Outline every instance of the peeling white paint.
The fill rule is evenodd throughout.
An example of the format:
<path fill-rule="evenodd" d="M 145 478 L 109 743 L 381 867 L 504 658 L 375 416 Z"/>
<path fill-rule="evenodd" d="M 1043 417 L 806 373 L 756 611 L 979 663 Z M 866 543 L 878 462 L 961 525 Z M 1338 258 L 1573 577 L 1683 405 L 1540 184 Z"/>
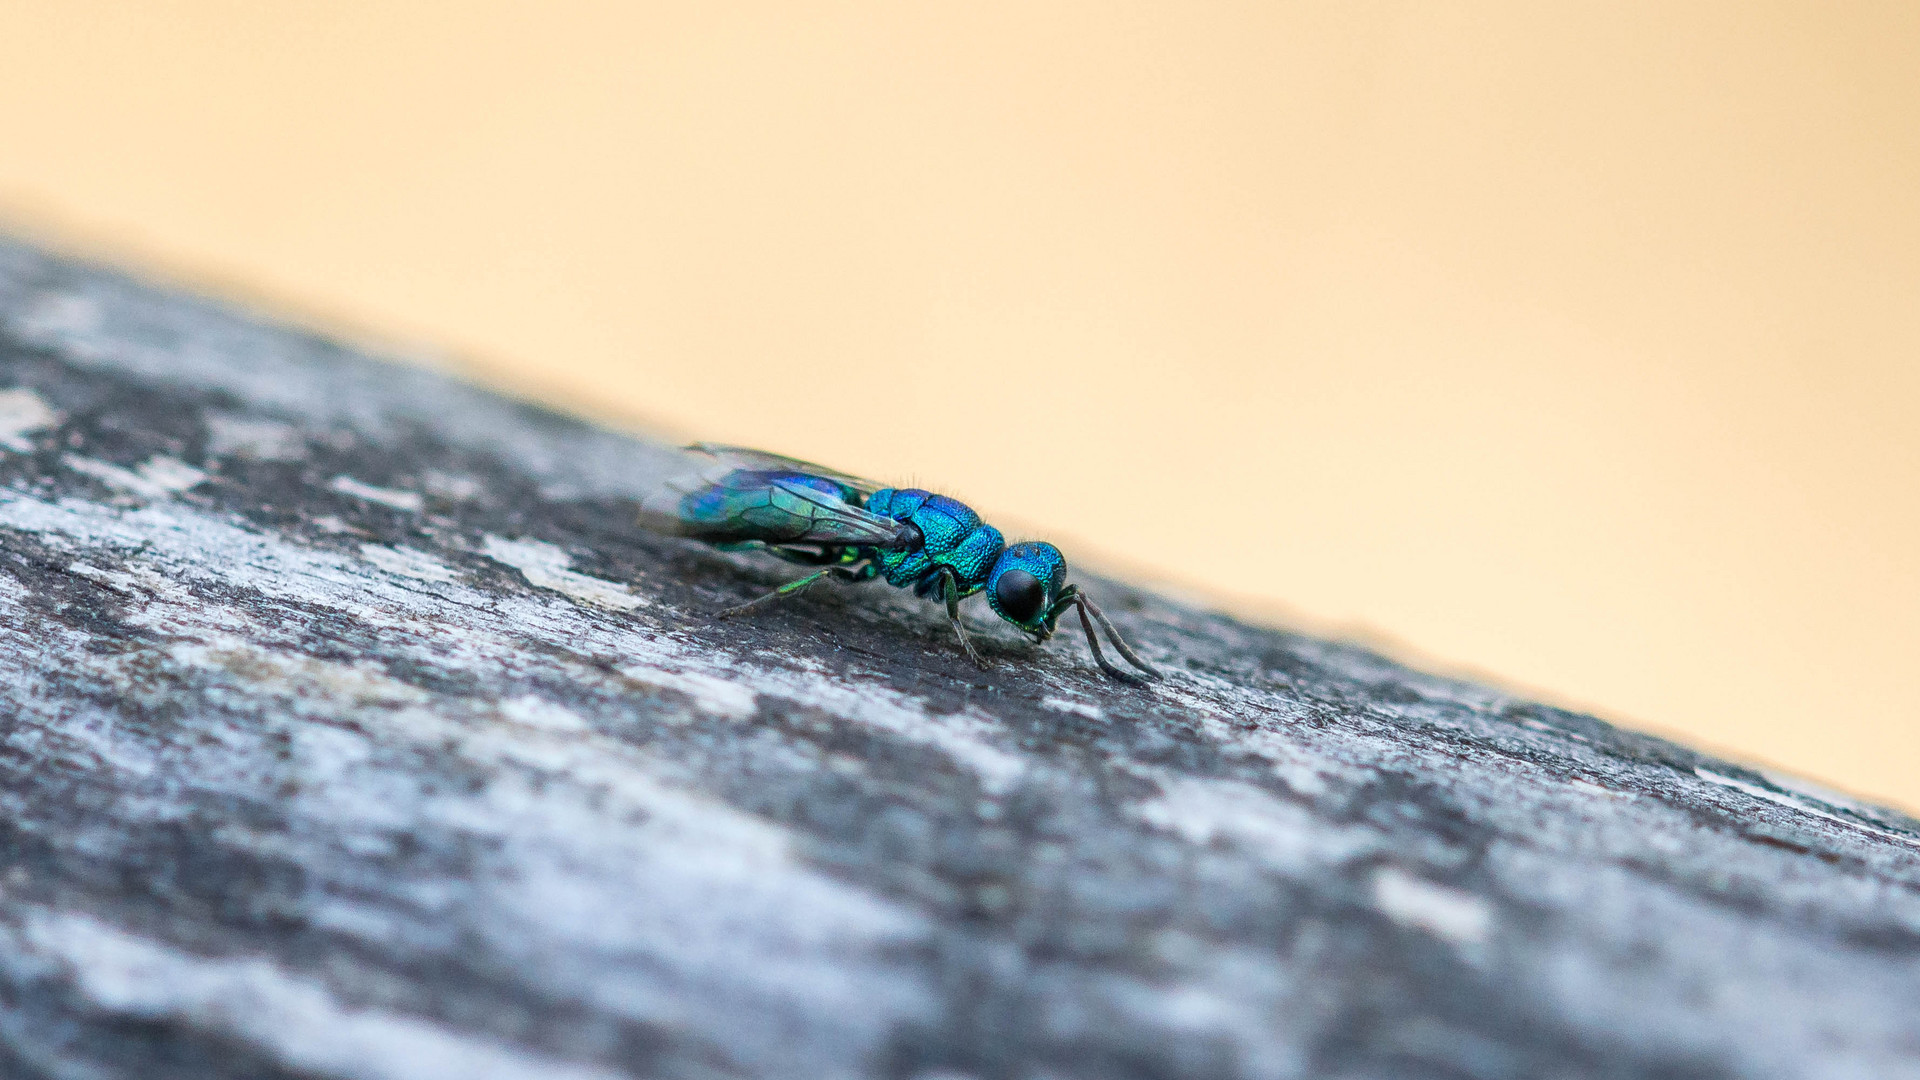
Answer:
<path fill-rule="evenodd" d="M 1520 720 L 1522 726 L 1534 731 L 1580 742 L 1588 742 L 1587 737 L 1573 730 L 1552 725 L 1531 717 Z"/>
<path fill-rule="evenodd" d="M 408 512 L 420 512 L 424 506 L 424 500 L 420 493 L 380 487 L 364 483 L 346 475 L 335 476 L 328 486 L 331 490 Z"/>
<path fill-rule="evenodd" d="M 1487 939 L 1493 927 L 1493 911 L 1485 900 L 1475 895 L 1414 876 L 1396 867 L 1388 866 L 1375 871 L 1372 883 L 1374 901 L 1383 913 L 1400 925 L 1429 932 L 1460 945 L 1479 945 Z"/>
<path fill-rule="evenodd" d="M 1836 790 L 1797 774 L 1771 768 L 1755 768 L 1758 772 L 1774 785 L 1796 794 L 1830 806 L 1848 810 L 1872 819 L 1878 819 L 1885 811 L 1850 795 Z"/>
<path fill-rule="evenodd" d="M 217 457 L 235 456 L 256 461 L 297 461 L 306 455 L 307 447 L 304 435 L 290 424 L 238 415 L 214 412 L 206 414 L 205 419 L 209 432 L 208 453 Z"/>
<path fill-rule="evenodd" d="M 524 695 L 501 702 L 499 712 L 511 722 L 549 732 L 578 733 L 590 730 L 588 722 L 570 709 L 531 695 Z"/>
<path fill-rule="evenodd" d="M 439 1080 L 448 1076 L 476 1080 L 610 1080 L 624 1074 L 538 1055 L 469 1031 L 461 1031 L 419 1017 L 351 1007 L 336 999 L 320 981 L 294 974 L 260 957 L 204 957 L 133 935 L 80 915 L 40 910 L 28 917 L 18 945 L 69 969 L 81 991 L 103 1010 L 137 1019 L 177 1021 L 215 1034 L 245 1039 L 289 1066 L 353 1080 Z"/>
<path fill-rule="evenodd" d="M 151 499 L 161 498 L 191 489 L 207 479 L 207 473 L 169 457 L 156 455 L 130 471 L 103 461 L 74 454 L 65 454 L 61 460 L 67 467 L 93 477 L 110 486 L 127 493 Z"/>
<path fill-rule="evenodd" d="M 1040 702 L 1041 707 L 1055 711 L 1080 716 L 1091 720 L 1102 721 L 1106 720 L 1106 713 L 1096 705 L 1084 701 L 1056 696 L 1046 696 Z"/>
<path fill-rule="evenodd" d="M 30 389 L 15 388 L 0 391 L 0 449 L 26 453 L 33 448 L 28 435 L 59 423 L 59 414 Z"/>
<path fill-rule="evenodd" d="M 207 480 L 208 474 L 173 458 L 165 456 L 153 456 L 138 467 L 138 474 L 145 481 L 160 491 L 170 493 L 187 491 Z"/>
<path fill-rule="evenodd" d="M 1144 822 L 1204 846 L 1221 839 L 1233 843 L 1275 869 L 1291 874 L 1325 871 L 1342 866 L 1380 847 L 1383 839 L 1372 829 L 1334 825 L 1317 818 L 1307 807 L 1283 800 L 1254 786 L 1230 780 L 1171 776 L 1149 772 L 1161 789 L 1160 796 L 1137 805 L 1135 812 Z"/>
<path fill-rule="evenodd" d="M 67 568 L 70 573 L 95 581 L 123 595 L 152 595 L 176 602 L 184 602 L 190 599 L 190 593 L 177 583 L 143 567 L 136 567 L 129 570 L 106 570 L 76 561 Z"/>
<path fill-rule="evenodd" d="M 1757 798 L 1862 832 L 1874 835 L 1920 849 L 1920 839 L 1914 838 L 1843 817 L 1818 808 L 1792 796 L 1773 791 L 1765 787 L 1713 772 L 1697 766 L 1693 771 L 1701 779 L 1740 791 Z"/>
<path fill-rule="evenodd" d="M 1567 781 L 1567 785 L 1573 789 L 1589 796 L 1610 800 L 1619 800 L 1633 798 L 1629 793 L 1615 791 L 1576 777 Z"/>
<path fill-rule="evenodd" d="M 973 776 L 983 791 L 992 796 L 1007 792 L 1034 771 L 1034 764 L 1020 753 L 999 746 L 1000 725 L 989 715 L 975 708 L 938 716 L 929 712 L 925 701 L 873 685 L 849 685 L 847 681 L 809 672 L 764 671 L 754 682 L 763 692 L 817 705 L 844 718 L 941 751 Z"/>
<path fill-rule="evenodd" d="M 512 540 L 488 534 L 484 540 L 484 553 L 490 558 L 519 570 L 532 585 L 560 592 L 582 602 L 616 610 L 629 611 L 641 607 L 644 601 L 624 586 L 570 570 L 571 557 L 562 549 L 541 541 L 528 539 Z"/>
<path fill-rule="evenodd" d="M 378 664 L 366 661 L 343 663 L 265 648 L 240 635 L 208 629 L 194 639 L 171 642 L 166 649 L 171 659 L 183 665 L 227 673 L 247 683 L 269 680 L 287 699 L 286 706 L 299 715 L 321 717 L 376 708 L 392 708 L 424 704 L 432 699 L 427 692 L 387 676 Z"/>
<path fill-rule="evenodd" d="M 703 710 L 717 715 L 740 719 L 751 717 L 756 710 L 758 696 L 744 680 L 728 679 L 698 672 L 673 671 L 635 665 L 622 668 L 620 673 L 636 681 L 685 694 Z"/>
<path fill-rule="evenodd" d="M 1244 746 L 1268 762 L 1273 773 L 1284 781 L 1293 792 L 1308 797 L 1324 794 L 1339 780 L 1345 779 L 1354 771 L 1313 750 L 1298 739 L 1271 729 L 1257 729 L 1245 733 L 1241 740 Z"/>
<path fill-rule="evenodd" d="M 429 469 L 422 475 L 422 483 L 428 492 L 438 497 L 454 501 L 464 501 L 474 499 L 484 492 L 484 487 L 477 481 L 470 477 Z"/>
<path fill-rule="evenodd" d="M 100 334 L 103 322 L 101 306 L 94 298 L 76 292 L 63 290 L 42 293 L 15 322 L 15 329 L 30 341 L 45 342 L 48 338 L 67 337 L 84 337 Z"/>
<path fill-rule="evenodd" d="M 364 544 L 360 548 L 361 557 L 386 572 L 427 582 L 446 582 L 455 580 L 460 576 L 457 571 L 429 555 L 411 548 Z"/>

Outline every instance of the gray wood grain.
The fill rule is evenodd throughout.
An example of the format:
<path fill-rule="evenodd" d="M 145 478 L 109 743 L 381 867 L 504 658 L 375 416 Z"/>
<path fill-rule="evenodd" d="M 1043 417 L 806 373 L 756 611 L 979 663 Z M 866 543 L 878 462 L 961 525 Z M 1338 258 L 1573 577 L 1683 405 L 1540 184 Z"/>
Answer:
<path fill-rule="evenodd" d="M 883 588 L 814 592 L 756 618 L 713 623 L 702 615 L 787 577 L 779 565 L 636 532 L 632 504 L 672 463 L 668 451 L 110 273 L 0 244 L 0 1075 L 11 1077 L 925 1077 L 1920 1077 L 1920 831 L 1913 820 L 1483 687 L 1418 673 L 1354 647 L 1256 628 L 1103 581 L 1092 587 L 1169 680 L 1144 692 L 1105 681 L 1067 635 L 1038 651 L 974 617 L 992 672 L 967 666 L 934 607 Z"/>

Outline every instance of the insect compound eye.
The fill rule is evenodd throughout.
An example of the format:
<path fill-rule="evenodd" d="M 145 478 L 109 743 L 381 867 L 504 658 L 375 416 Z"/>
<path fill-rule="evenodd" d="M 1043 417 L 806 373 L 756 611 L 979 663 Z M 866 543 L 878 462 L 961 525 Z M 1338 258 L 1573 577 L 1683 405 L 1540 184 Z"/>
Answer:
<path fill-rule="evenodd" d="M 1045 600 L 1045 588 L 1038 578 L 1024 570 L 1015 569 L 1002 572 L 994 586 L 994 596 L 1001 612 L 1009 619 L 1022 624 L 1031 622 L 1039 612 Z"/>

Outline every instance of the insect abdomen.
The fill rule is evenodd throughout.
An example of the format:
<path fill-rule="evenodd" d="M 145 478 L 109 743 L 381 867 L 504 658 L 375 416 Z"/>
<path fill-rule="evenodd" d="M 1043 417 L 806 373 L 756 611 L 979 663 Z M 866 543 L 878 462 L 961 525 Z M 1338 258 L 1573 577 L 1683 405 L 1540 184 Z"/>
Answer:
<path fill-rule="evenodd" d="M 1005 546 L 1004 536 L 994 527 L 984 524 L 977 513 L 960 501 L 916 489 L 881 489 L 867 499 L 866 510 L 915 525 L 925 539 L 918 549 L 883 553 L 880 560 L 888 583 L 898 587 L 908 587 L 926 578 L 943 565 L 954 569 L 962 595 L 970 595 L 983 587 L 991 567 Z"/>

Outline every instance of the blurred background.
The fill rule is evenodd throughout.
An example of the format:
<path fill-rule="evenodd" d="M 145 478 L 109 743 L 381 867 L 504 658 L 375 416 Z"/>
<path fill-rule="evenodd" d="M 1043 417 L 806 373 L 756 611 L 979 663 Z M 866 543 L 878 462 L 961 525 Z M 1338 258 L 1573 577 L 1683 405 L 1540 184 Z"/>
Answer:
<path fill-rule="evenodd" d="M 8 2 L 0 10 L 0 229 L 218 294 L 618 425 L 757 445 L 963 496 L 1014 532 L 1056 539 L 1079 562 L 1160 583 L 1253 618 L 1364 639 L 1426 666 L 1469 673 L 1912 809 L 1920 794 L 1920 4 L 1396 2 L 827 4 Z"/>

